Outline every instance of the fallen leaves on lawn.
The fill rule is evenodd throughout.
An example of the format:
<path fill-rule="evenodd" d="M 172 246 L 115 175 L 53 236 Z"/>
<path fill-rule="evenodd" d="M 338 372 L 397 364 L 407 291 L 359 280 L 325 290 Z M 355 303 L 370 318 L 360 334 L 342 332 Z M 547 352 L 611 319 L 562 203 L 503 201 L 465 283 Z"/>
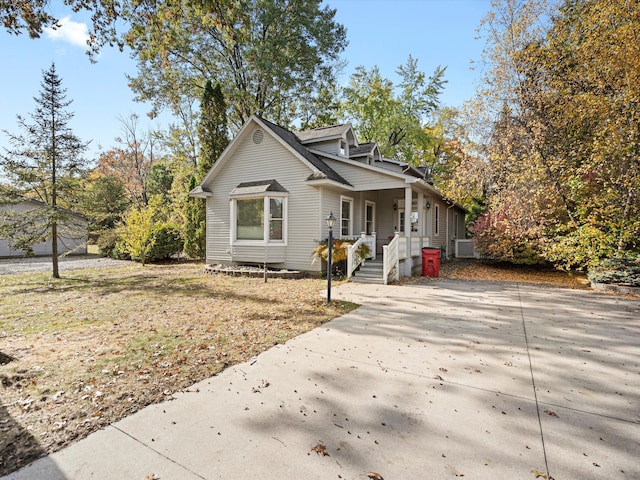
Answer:
<path fill-rule="evenodd" d="M 259 279 L 203 275 L 201 265 L 180 264 L 132 266 L 68 272 L 61 279 L 50 282 L 46 274 L 7 275 L 0 286 L 0 317 L 2 321 L 2 353 L 18 360 L 1 364 L 0 393 L 8 417 L 21 419 L 3 428 L 3 438 L 24 440 L 13 442 L 13 453 L 0 459 L 0 476 L 5 475 L 44 455 L 49 454 L 151 404 L 164 401 L 180 391 L 198 391 L 194 384 L 240 362 L 247 361 L 274 345 L 282 343 L 354 308 L 353 304 L 338 302 L 327 305 L 319 293 L 326 285 L 321 279 L 271 280 L 266 285 Z M 270 383 L 264 379 L 256 388 L 264 390 Z"/>
<path fill-rule="evenodd" d="M 585 289 L 589 287 L 589 283 L 584 272 L 567 272 L 537 267 L 515 265 L 503 263 L 466 259 L 455 259 L 450 261 L 443 262 L 440 267 L 440 277 L 464 280 L 478 280 L 508 282 L 543 284 L 579 289 Z"/>

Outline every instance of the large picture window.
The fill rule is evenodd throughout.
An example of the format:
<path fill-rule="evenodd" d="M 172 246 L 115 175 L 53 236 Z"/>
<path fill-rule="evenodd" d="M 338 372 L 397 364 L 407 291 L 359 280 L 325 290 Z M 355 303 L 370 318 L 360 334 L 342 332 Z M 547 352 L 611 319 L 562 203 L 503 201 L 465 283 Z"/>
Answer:
<path fill-rule="evenodd" d="M 237 209 L 236 223 L 237 227 L 237 240 L 264 240 L 264 198 L 253 198 L 251 199 L 240 199 L 236 201 Z"/>

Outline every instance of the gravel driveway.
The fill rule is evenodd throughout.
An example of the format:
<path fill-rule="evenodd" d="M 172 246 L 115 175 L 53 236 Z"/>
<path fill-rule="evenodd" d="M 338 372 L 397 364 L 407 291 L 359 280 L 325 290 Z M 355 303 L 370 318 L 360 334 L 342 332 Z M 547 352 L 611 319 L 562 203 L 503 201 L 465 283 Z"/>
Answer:
<path fill-rule="evenodd" d="M 0 259 L 0 275 L 36 272 L 50 272 L 52 269 L 51 257 L 33 257 L 29 258 L 18 258 Z M 89 255 L 90 256 L 83 255 L 81 256 L 69 256 L 59 258 L 59 270 L 61 271 L 126 265 L 131 263 L 130 261 L 107 258 Z"/>

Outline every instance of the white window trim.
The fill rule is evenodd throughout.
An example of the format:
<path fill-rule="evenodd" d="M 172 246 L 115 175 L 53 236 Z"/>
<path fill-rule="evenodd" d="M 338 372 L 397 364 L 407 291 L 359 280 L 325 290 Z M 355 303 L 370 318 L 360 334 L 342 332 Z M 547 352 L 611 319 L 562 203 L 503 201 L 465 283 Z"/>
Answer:
<path fill-rule="evenodd" d="M 366 200 L 365 202 L 364 223 L 364 230 L 366 233 L 367 215 L 367 208 L 368 206 L 372 206 L 372 212 L 373 218 L 371 219 L 372 227 L 371 232 L 374 233 L 376 232 L 376 203 L 372 201 Z"/>
<path fill-rule="evenodd" d="M 230 200 L 230 241 L 232 245 L 261 246 L 287 246 L 288 232 L 288 193 L 284 192 L 278 192 L 274 194 L 257 195 L 253 194 L 241 195 L 235 195 Z M 245 240 L 237 238 L 237 200 L 250 199 L 258 199 L 263 198 L 263 229 L 263 240 Z M 283 199 L 283 240 L 272 240 L 269 238 L 270 218 L 270 199 Z"/>
<path fill-rule="evenodd" d="M 339 226 L 340 230 L 340 239 L 344 236 L 342 232 L 342 223 L 343 219 L 342 214 L 342 206 L 343 202 L 349 203 L 349 230 L 346 236 L 351 237 L 353 236 L 354 212 L 354 198 L 341 195 L 340 198 L 340 221 Z"/>

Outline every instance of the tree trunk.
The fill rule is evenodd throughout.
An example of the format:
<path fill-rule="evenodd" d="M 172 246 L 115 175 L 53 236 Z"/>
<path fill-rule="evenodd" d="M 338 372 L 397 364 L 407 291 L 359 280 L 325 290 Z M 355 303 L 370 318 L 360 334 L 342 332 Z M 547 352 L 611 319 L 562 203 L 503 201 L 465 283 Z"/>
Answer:
<path fill-rule="evenodd" d="M 57 241 L 58 237 L 57 228 L 57 223 L 54 221 L 51 228 L 52 234 L 52 239 L 51 237 L 52 245 L 52 274 L 53 278 L 60 278 L 58 264 L 58 248 Z"/>

